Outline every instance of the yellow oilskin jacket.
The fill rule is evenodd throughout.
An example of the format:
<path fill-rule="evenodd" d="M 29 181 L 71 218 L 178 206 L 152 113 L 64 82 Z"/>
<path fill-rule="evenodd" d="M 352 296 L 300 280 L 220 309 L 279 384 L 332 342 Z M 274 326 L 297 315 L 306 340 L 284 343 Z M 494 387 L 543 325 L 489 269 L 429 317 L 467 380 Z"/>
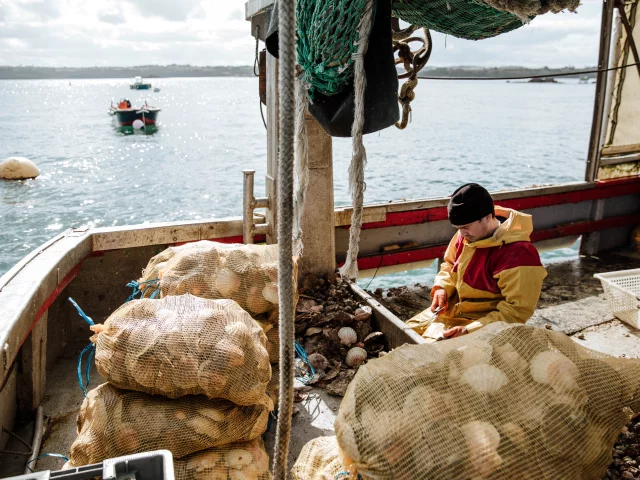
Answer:
<path fill-rule="evenodd" d="M 469 243 L 456 232 L 445 253 L 444 262 L 435 280 L 431 295 L 440 287 L 446 291 L 448 298 L 448 308 L 430 325 L 425 325 L 425 320 L 431 317 L 430 308 L 408 320 L 406 324 L 427 338 L 440 338 L 443 331 L 454 326 L 464 326 L 470 332 L 496 321 L 512 323 L 524 323 L 532 316 L 540 295 L 543 280 L 547 275 L 536 249 L 530 241 L 533 225 L 531 216 L 517 211 L 495 206 L 496 216 L 506 218 L 491 237 Z"/>

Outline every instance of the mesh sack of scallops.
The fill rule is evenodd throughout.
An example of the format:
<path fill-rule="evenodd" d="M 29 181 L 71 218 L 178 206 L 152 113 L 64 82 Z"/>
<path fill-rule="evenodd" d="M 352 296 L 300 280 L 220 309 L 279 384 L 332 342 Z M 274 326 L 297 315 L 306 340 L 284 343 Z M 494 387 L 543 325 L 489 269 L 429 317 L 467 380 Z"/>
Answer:
<path fill-rule="evenodd" d="M 138 283 L 145 283 L 152 282 L 160 279 L 168 261 L 172 259 L 176 254 L 184 254 L 185 251 L 194 252 L 209 249 L 211 241 L 205 241 L 192 242 L 177 246 L 167 248 L 160 253 L 151 258 L 142 273 L 142 278 L 139 279 Z M 151 296 L 153 290 L 150 290 L 143 295 L 147 297 Z"/>
<path fill-rule="evenodd" d="M 91 339 L 96 345 L 96 364 L 99 372 L 107 381 L 120 388 L 175 398 L 192 394 L 203 394 L 210 398 L 223 398 L 240 405 L 268 404 L 265 388 L 271 377 L 271 369 L 266 348 L 266 336 L 258 323 L 232 300 L 208 300 L 189 295 L 166 297 L 158 300 L 144 299 L 129 301 L 115 311 L 105 322 L 91 327 L 95 334 Z"/>
<path fill-rule="evenodd" d="M 100 462 L 106 459 L 140 452 L 164 449 L 170 450 L 177 459 L 198 451 L 234 442 L 253 440 L 266 431 L 270 408 L 264 405 L 238 406 L 226 400 L 212 399 L 199 395 L 186 396 L 173 400 L 163 397 L 119 389 L 106 383 L 89 392 L 82 405 L 77 420 L 78 436 L 71 447 L 70 465 L 79 466 Z"/>
<path fill-rule="evenodd" d="M 278 410 L 280 388 L 279 377 L 279 364 L 272 364 L 272 377 L 268 384 L 266 388 L 266 392 L 269 397 L 272 401 L 274 405 L 274 409 Z"/>
<path fill-rule="evenodd" d="M 181 295 L 189 293 L 199 297 L 211 299 L 232 299 L 253 316 L 257 318 L 266 319 L 274 323 L 278 321 L 278 294 L 277 245 L 251 245 L 225 244 L 209 241 L 196 242 L 193 247 L 172 251 L 170 258 L 163 262 L 158 262 L 169 256 L 165 251 L 152 258 L 144 272 L 142 283 L 148 278 L 159 278 L 160 296 Z M 151 297 L 152 289 L 147 289 L 144 296 Z"/>
<path fill-rule="evenodd" d="M 342 462 L 340 460 L 338 444 L 335 436 L 329 437 L 319 437 L 312 440 L 303 447 L 290 473 L 291 480 L 335 480 L 343 470 Z"/>
<path fill-rule="evenodd" d="M 475 333 L 430 345 L 406 345 L 360 367 L 343 400 L 335 424 L 343 468 L 366 479 L 400 479 L 423 478 L 454 479 L 546 479 L 595 480 L 603 477 L 611 460 L 612 447 L 622 428 L 640 408 L 640 361 L 609 357 L 578 345 L 564 334 L 530 326 L 495 323 Z"/>
<path fill-rule="evenodd" d="M 275 325 L 270 325 L 271 328 L 265 329 L 266 336 L 267 340 L 266 347 L 269 357 L 271 363 L 279 363 L 279 352 L 280 348 L 279 333 L 279 328 Z"/>
<path fill-rule="evenodd" d="M 269 458 L 265 450 L 262 440 L 258 438 L 252 441 L 230 444 L 195 453 L 182 459 L 174 460 L 175 480 L 271 480 L 272 476 L 269 470 Z"/>

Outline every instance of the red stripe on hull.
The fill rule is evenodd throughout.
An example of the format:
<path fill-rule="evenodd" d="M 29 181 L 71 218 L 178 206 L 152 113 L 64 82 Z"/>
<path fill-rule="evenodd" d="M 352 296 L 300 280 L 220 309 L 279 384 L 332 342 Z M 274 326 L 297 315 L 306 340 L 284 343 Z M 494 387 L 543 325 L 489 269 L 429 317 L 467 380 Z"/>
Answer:
<path fill-rule="evenodd" d="M 640 224 L 640 214 L 614 217 L 596 221 L 588 221 L 578 222 L 563 226 L 532 232 L 531 241 L 536 242 L 558 238 L 579 235 L 620 227 L 626 227 Z M 362 256 L 358 258 L 358 267 L 362 270 L 373 269 L 435 259 L 442 258 L 446 250 L 447 244 L 410 249 L 403 251 L 395 251 L 387 253 Z M 341 262 L 338 266 L 342 266 L 345 262 Z"/>
<path fill-rule="evenodd" d="M 21 340 L 18 350 L 20 350 L 34 327 L 62 292 L 76 276 L 80 273 L 82 262 L 81 262 L 73 268 L 56 287 L 52 293 L 51 293 L 40 307 L 36 314 L 25 335 Z M 10 375 L 7 374 L 3 379 L 2 384 L 0 387 L 0 391 L 3 389 Z M 9 365 L 5 365 L 5 371 L 10 373 Z M 15 360 L 14 358 L 12 365 Z"/>
<path fill-rule="evenodd" d="M 525 210 L 542 207 L 583 202 L 593 200 L 603 199 L 640 193 L 640 177 L 601 181 L 597 182 L 590 188 L 578 191 L 554 194 L 502 200 L 495 201 L 497 205 L 517 210 Z M 385 221 L 364 223 L 362 229 L 371 229 L 428 223 L 448 219 L 447 208 L 443 206 L 426 209 L 401 212 L 387 212 Z M 349 224 L 340 228 L 349 229 Z"/>

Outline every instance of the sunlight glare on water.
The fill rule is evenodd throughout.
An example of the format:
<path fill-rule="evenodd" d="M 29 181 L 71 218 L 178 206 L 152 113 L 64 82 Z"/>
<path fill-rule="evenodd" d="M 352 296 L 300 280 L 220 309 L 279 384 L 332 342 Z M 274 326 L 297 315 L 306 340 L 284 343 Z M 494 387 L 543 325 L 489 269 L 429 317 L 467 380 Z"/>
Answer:
<path fill-rule="evenodd" d="M 254 78 L 173 78 L 150 80 L 161 92 L 128 90 L 129 79 L 76 80 L 21 81 L 0 81 L 0 126 L 2 133 L 0 159 L 21 155 L 34 161 L 42 171 L 38 179 L 15 182 L 0 181 L 0 275 L 31 250 L 68 227 L 127 225 L 168 221 L 207 219 L 242 215 L 242 169 L 256 169 L 256 195 L 262 195 L 266 170 L 266 134 L 258 107 L 258 80 Z M 537 84 L 493 82 L 420 81 L 413 107 L 412 121 L 404 132 L 393 128 L 364 137 L 368 155 L 365 203 L 448 195 L 463 182 L 476 181 L 493 191 L 536 184 L 576 181 L 583 179 L 595 87 L 568 80 L 560 84 Z M 159 128 L 153 135 L 120 133 L 107 111 L 111 100 L 117 101 L 127 96 L 135 107 L 146 98 L 149 104 L 160 107 Z M 336 205 L 349 205 L 348 168 L 351 152 L 351 139 L 334 139 L 334 180 Z M 375 279 L 371 287 L 427 280 L 422 270 Z M 574 247 L 560 256 L 575 255 Z"/>

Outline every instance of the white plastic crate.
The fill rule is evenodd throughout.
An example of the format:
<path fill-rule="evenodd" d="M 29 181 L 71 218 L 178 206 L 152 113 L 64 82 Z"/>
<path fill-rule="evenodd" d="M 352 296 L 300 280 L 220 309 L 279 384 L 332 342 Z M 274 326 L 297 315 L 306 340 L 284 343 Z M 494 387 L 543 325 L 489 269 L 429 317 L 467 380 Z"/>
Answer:
<path fill-rule="evenodd" d="M 72 467 L 66 470 L 37 472 L 25 475 L 7 478 L 4 480 L 86 480 L 98 478 L 105 480 L 175 480 L 172 452 L 166 450 L 158 450 L 109 459 L 105 459 L 102 463 L 78 467 Z"/>
<path fill-rule="evenodd" d="M 640 330 L 640 269 L 627 270 L 595 274 L 594 277 L 600 280 L 607 300 L 614 316 L 634 327 Z"/>

